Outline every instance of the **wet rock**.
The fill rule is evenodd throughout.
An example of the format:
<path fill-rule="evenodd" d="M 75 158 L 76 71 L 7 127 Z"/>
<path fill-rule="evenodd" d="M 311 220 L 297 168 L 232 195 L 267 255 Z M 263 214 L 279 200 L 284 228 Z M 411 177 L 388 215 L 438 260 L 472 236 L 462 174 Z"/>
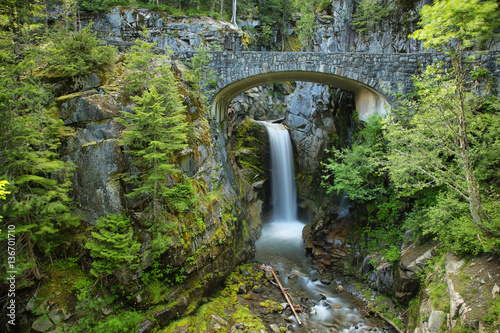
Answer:
<path fill-rule="evenodd" d="M 374 268 L 370 261 L 374 257 L 371 255 L 367 255 L 363 260 L 363 262 L 360 268 L 360 273 L 362 276 L 366 275 L 372 271 L 373 271 Z"/>
<path fill-rule="evenodd" d="M 240 285 L 237 293 L 240 294 L 245 294 L 247 291 L 247 286 L 245 285 L 241 285 L 241 287 Z"/>
<path fill-rule="evenodd" d="M 93 89 L 100 87 L 101 81 L 98 75 L 94 73 L 85 76 L 81 76 L 73 77 L 63 80 L 59 81 L 52 86 L 52 90 L 55 96 L 60 96 Z"/>
<path fill-rule="evenodd" d="M 32 330 L 36 332 L 47 332 L 51 327 L 52 329 L 53 324 L 49 318 L 45 316 L 41 316 L 43 317 L 40 317 L 34 321 L 31 327 Z"/>
<path fill-rule="evenodd" d="M 257 286 L 255 287 L 251 290 L 255 293 L 264 293 L 264 289 L 260 287 Z"/>
<path fill-rule="evenodd" d="M 375 272 L 375 283 L 378 290 L 382 292 L 387 293 L 392 289 L 394 281 L 394 269 L 390 263 L 382 263 L 376 267 Z"/>
<path fill-rule="evenodd" d="M 48 315 L 53 322 L 54 323 L 57 325 L 59 323 L 63 320 L 63 317 L 60 310 L 59 309 L 55 309 L 55 310 L 50 311 Z"/>
<path fill-rule="evenodd" d="M 499 295 L 496 294 L 500 294 L 500 287 L 496 284 L 495 284 L 492 289 L 491 293 L 493 298 L 494 298 Z"/>
<path fill-rule="evenodd" d="M 149 333 L 151 332 L 158 326 L 157 323 L 150 320 L 146 320 L 146 321 L 139 324 L 138 327 L 139 325 L 138 333 Z"/>
<path fill-rule="evenodd" d="M 406 304 L 415 296 L 418 291 L 420 284 L 420 279 L 416 276 L 412 275 L 408 275 L 407 271 L 402 270 L 400 267 L 397 271 L 395 279 L 394 288 L 395 292 L 394 293 L 395 298 L 402 304 Z"/>
<path fill-rule="evenodd" d="M 223 326 L 227 326 L 228 324 L 228 322 L 224 319 L 217 315 L 213 314 L 211 317 L 210 322 L 212 325 L 216 323 L 221 324 Z"/>
<path fill-rule="evenodd" d="M 68 157 L 77 167 L 73 180 L 73 197 L 78 204 L 77 210 L 81 212 L 83 219 L 93 225 L 98 218 L 107 214 L 114 214 L 123 212 L 124 201 L 119 174 L 128 170 L 128 164 L 121 150 L 118 142 L 114 140 L 106 140 L 98 144 L 88 145 L 78 150 Z"/>
<path fill-rule="evenodd" d="M 326 284 L 327 285 L 331 283 L 331 280 L 328 278 L 324 278 L 319 281 L 323 284 Z"/>
<path fill-rule="evenodd" d="M 272 332 L 276 333 L 280 333 L 281 331 L 279 327 L 277 327 L 279 326 L 275 324 L 271 324 L 270 327 L 272 331 Z"/>
<path fill-rule="evenodd" d="M 30 312 L 32 312 L 34 309 L 36 305 L 36 300 L 38 289 L 33 295 L 28 302 L 25 307 L 25 311 Z"/>
<path fill-rule="evenodd" d="M 74 106 L 70 104 L 65 108 L 66 103 L 61 106 L 61 116 L 65 125 L 67 125 L 87 121 L 94 121 L 116 117 L 120 116 L 121 107 L 120 106 L 113 97 L 108 95 L 95 94 L 85 97 L 81 97 Z"/>

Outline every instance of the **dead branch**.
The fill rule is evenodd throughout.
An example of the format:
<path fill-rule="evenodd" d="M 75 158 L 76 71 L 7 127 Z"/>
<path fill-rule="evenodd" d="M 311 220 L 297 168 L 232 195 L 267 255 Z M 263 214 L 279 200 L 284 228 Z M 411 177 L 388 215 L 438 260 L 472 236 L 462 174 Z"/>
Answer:
<path fill-rule="evenodd" d="M 271 267 L 271 271 L 282 292 L 290 307 L 291 308 L 294 315 L 297 320 L 299 326 L 303 325 L 302 324 L 302 323 L 296 312 L 295 308 L 292 304 L 287 294 L 287 293 L 282 286 L 280 282 L 273 269 Z"/>
<path fill-rule="evenodd" d="M 403 333 L 396 324 L 376 310 L 373 311 L 378 315 L 378 316 L 389 324 L 399 333 Z"/>

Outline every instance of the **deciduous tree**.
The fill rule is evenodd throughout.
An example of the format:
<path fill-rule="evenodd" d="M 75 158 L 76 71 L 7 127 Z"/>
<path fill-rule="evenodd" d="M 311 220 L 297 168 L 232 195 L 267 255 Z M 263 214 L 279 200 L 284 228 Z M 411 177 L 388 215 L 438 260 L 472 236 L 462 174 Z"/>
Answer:
<path fill-rule="evenodd" d="M 433 6 L 423 6 L 421 22 L 422 28 L 418 30 L 411 36 L 422 41 L 424 45 L 446 54 L 450 60 L 450 67 L 443 64 L 428 67 L 424 74 L 415 80 L 416 92 L 415 100 L 407 102 L 406 106 L 395 111 L 387 124 L 391 163 L 390 170 L 393 180 L 402 188 L 420 188 L 431 185 L 445 184 L 458 193 L 469 202 L 471 217 L 478 226 L 487 229 L 491 232 L 497 232 L 488 227 L 490 219 L 483 206 L 480 188 L 476 176 L 475 166 L 471 157 L 470 124 L 480 103 L 479 92 L 474 91 L 475 83 L 470 73 L 474 65 L 474 54 L 470 52 L 480 49 L 482 42 L 490 38 L 497 25 L 497 4 L 492 1 L 464 0 L 443 0 L 435 2 Z"/>

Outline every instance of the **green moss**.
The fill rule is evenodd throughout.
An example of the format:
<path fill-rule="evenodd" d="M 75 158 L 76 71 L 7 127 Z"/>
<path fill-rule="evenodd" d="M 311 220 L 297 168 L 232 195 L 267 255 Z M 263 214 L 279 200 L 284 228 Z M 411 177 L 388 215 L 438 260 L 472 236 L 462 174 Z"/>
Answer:
<path fill-rule="evenodd" d="M 250 279 L 261 279 L 264 273 L 259 270 L 255 270 L 254 266 L 250 264 L 246 264 L 235 269 L 226 280 L 225 288 L 214 298 L 208 303 L 201 306 L 190 316 L 177 320 L 161 331 L 163 333 L 186 332 L 204 332 L 213 329 L 215 322 L 221 327 L 220 332 L 228 332 L 231 326 L 237 323 L 244 323 L 246 331 L 250 332 L 255 331 L 265 330 L 265 326 L 257 316 L 253 315 L 249 309 L 239 304 L 238 299 L 237 292 L 240 286 L 249 283 Z M 267 301 L 263 303 L 271 311 L 276 311 L 282 306 L 272 301 Z M 201 300 L 197 300 L 196 305 Z"/>
<path fill-rule="evenodd" d="M 450 308 L 449 296 L 447 284 L 443 282 L 431 282 L 427 287 L 428 293 L 432 303 L 434 309 L 446 312 L 449 312 Z"/>
<path fill-rule="evenodd" d="M 283 310 L 283 307 L 279 304 L 276 302 L 269 299 L 267 300 L 258 304 L 266 309 L 266 313 L 270 314 L 273 313 L 279 312 Z"/>
<path fill-rule="evenodd" d="M 77 299 L 75 293 L 84 288 L 91 286 L 95 281 L 95 280 L 83 272 L 77 264 L 78 258 L 67 258 L 69 259 L 56 261 L 53 266 L 48 269 L 47 273 L 48 279 L 45 279 L 37 294 L 36 307 L 40 306 L 47 301 L 49 302 L 58 304 L 61 308 L 72 309 L 76 306 Z"/>
<path fill-rule="evenodd" d="M 147 296 L 147 302 L 151 304 L 157 304 L 165 300 L 165 298 L 169 295 L 170 291 L 170 284 L 164 281 L 154 280 L 145 285 L 145 292 Z"/>
<path fill-rule="evenodd" d="M 409 302 L 408 309 L 408 316 L 407 314 L 408 322 L 405 328 L 411 330 L 417 327 L 420 318 L 420 307 L 421 303 L 419 295 Z"/>

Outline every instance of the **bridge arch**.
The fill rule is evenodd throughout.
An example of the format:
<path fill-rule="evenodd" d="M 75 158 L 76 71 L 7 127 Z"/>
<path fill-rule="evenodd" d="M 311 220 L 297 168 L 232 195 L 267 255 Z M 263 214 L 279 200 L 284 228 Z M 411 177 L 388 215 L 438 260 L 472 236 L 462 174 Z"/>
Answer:
<path fill-rule="evenodd" d="M 354 93 L 356 107 L 360 120 L 366 120 L 371 115 L 377 112 L 379 114 L 384 115 L 390 106 L 389 100 L 380 92 L 360 82 L 344 77 L 328 73 L 309 71 L 281 71 L 279 72 L 268 72 L 247 77 L 237 81 L 232 82 L 218 90 L 212 99 L 211 108 L 212 115 L 220 122 L 224 122 L 227 117 L 228 109 L 230 102 L 237 96 L 247 90 L 257 86 L 278 82 L 293 81 L 301 81 L 319 83 L 343 89 Z"/>

